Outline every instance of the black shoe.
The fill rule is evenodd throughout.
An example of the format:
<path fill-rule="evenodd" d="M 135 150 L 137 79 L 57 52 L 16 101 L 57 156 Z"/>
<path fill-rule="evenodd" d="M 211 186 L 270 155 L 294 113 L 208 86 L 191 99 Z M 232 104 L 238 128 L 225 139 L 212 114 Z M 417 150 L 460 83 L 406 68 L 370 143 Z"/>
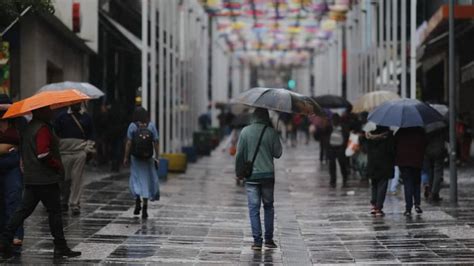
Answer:
<path fill-rule="evenodd" d="M 54 248 L 54 258 L 68 258 L 77 257 L 81 255 L 82 253 L 78 251 L 74 251 L 67 247 L 63 248 Z"/>
<path fill-rule="evenodd" d="M 81 210 L 80 212 L 80 207 L 78 206 L 75 206 L 71 207 L 71 209 L 72 215 L 76 216 L 80 214 Z"/>
<path fill-rule="evenodd" d="M 140 199 L 136 199 L 135 209 L 134 210 L 133 214 L 135 215 L 139 215 L 141 210 L 141 205 L 140 207 L 141 202 Z"/>
<path fill-rule="evenodd" d="M 443 200 L 444 199 L 440 197 L 439 194 L 432 194 L 429 200 L 431 201 L 429 202 L 436 203 L 437 203 Z"/>
<path fill-rule="evenodd" d="M 405 211 L 403 215 L 407 217 L 411 217 L 412 213 L 411 215 L 411 211 L 407 211 L 409 210 Z"/>
<path fill-rule="evenodd" d="M 415 209 L 416 213 L 420 214 L 424 212 L 423 211 L 420 207 L 421 206 L 415 206 Z"/>
<path fill-rule="evenodd" d="M 270 249 L 274 249 L 278 248 L 278 247 L 274 241 L 272 240 L 267 240 L 269 241 L 265 241 L 265 247 Z"/>
<path fill-rule="evenodd" d="M 148 218 L 147 209 L 147 205 L 143 205 L 142 214 L 142 219 L 146 219 Z"/>
<path fill-rule="evenodd" d="M 251 247 L 252 250 L 258 250 L 258 251 L 262 250 L 262 244 L 260 243 L 254 243 Z"/>

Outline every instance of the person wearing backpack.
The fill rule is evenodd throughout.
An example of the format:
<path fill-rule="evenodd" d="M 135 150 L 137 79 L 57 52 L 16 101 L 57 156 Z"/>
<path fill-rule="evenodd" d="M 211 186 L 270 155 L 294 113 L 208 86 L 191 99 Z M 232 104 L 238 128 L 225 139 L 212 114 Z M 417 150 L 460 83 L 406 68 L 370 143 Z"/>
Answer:
<path fill-rule="evenodd" d="M 147 207 L 149 201 L 159 200 L 159 185 L 157 169 L 159 161 L 159 150 L 158 133 L 156 127 L 150 120 L 149 115 L 146 109 L 142 107 L 137 107 L 133 115 L 133 122 L 128 126 L 127 137 L 125 148 L 124 164 L 126 167 L 129 163 L 129 157 L 131 164 L 130 179 L 129 183 L 131 192 L 135 197 L 136 201 L 134 215 L 142 214 L 143 219 L 148 218 Z M 141 199 L 143 199 L 143 204 L 141 207 Z"/>
<path fill-rule="evenodd" d="M 272 126 L 269 116 L 268 110 L 261 108 L 257 108 L 254 112 L 252 122 L 249 126 L 245 127 L 241 132 L 237 146 L 237 151 L 235 165 L 236 175 L 239 180 L 244 180 L 248 199 L 249 215 L 254 242 L 251 248 L 254 250 L 261 250 L 263 242 L 260 215 L 261 202 L 263 202 L 265 235 L 264 236 L 266 248 L 278 248 L 273 239 L 274 223 L 274 184 L 275 180 L 274 165 L 274 158 L 280 158 L 282 154 L 282 147 L 279 135 Z"/>
<path fill-rule="evenodd" d="M 343 180 L 343 187 L 346 187 L 347 183 L 348 167 L 347 159 L 345 155 L 345 150 L 348 142 L 349 134 L 342 125 L 340 116 L 338 114 L 334 114 L 332 118 L 332 126 L 330 130 L 329 139 L 329 144 L 327 153 L 329 161 L 330 183 L 331 188 L 336 186 L 336 160 L 338 161 L 342 176 Z"/>

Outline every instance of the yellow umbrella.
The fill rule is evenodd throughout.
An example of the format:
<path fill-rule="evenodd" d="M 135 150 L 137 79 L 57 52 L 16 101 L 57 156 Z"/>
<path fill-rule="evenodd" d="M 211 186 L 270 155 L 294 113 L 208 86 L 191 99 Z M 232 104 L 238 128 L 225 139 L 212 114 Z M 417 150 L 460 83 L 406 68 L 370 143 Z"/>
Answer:
<path fill-rule="evenodd" d="M 387 101 L 398 99 L 400 99 L 399 95 L 395 93 L 388 91 L 375 91 L 366 94 L 361 97 L 357 100 L 353 106 L 353 112 L 356 113 L 366 112 L 370 112 L 383 103 Z"/>

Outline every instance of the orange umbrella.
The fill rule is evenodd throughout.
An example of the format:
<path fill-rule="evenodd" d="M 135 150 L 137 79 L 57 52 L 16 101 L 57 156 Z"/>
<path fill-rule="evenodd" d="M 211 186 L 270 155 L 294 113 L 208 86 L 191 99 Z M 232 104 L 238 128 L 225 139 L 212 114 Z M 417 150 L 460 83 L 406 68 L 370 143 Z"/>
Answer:
<path fill-rule="evenodd" d="M 13 103 L 4 115 L 3 118 L 10 118 L 22 116 L 27 114 L 34 110 L 42 108 L 48 106 L 52 109 L 55 109 L 78 103 L 85 101 L 90 99 L 90 97 L 76 90 L 65 90 L 61 91 L 47 91 L 41 92 L 23 100 Z"/>

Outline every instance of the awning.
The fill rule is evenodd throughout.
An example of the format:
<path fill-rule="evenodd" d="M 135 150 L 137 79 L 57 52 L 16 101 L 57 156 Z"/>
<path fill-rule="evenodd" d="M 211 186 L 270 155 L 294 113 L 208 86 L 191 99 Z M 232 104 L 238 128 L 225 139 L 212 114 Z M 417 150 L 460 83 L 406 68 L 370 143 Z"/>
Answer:
<path fill-rule="evenodd" d="M 426 27 L 424 27 L 423 32 L 420 32 L 418 44 L 421 45 L 441 34 L 448 31 L 449 9 L 449 5 L 446 4 L 441 6 L 436 13 L 432 16 L 428 22 Z M 474 5 L 455 5 L 454 10 L 454 19 L 459 20 L 469 20 L 474 19 Z"/>
<path fill-rule="evenodd" d="M 119 32 L 129 41 L 138 49 L 141 51 L 142 49 L 142 42 L 140 38 L 139 38 L 128 30 L 118 22 L 109 16 L 104 12 L 100 12 L 101 15 Z"/>

